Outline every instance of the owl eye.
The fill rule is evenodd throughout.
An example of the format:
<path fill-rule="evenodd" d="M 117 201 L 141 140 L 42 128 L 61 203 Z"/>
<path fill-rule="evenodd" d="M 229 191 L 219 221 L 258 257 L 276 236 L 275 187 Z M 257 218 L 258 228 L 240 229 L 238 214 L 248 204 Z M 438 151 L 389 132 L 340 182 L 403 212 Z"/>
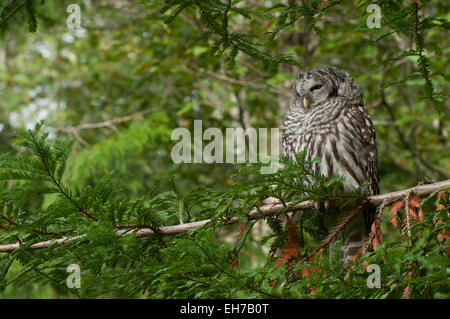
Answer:
<path fill-rule="evenodd" d="M 321 85 L 316 85 L 309 90 L 312 91 L 322 88 L 321 87 L 323 86 Z"/>

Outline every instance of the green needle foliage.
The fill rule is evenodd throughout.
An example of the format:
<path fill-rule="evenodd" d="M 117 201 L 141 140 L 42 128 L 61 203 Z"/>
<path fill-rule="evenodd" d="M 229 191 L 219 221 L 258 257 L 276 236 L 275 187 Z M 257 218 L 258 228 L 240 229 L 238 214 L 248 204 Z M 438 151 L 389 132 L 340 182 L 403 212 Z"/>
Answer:
<path fill-rule="evenodd" d="M 145 296 L 155 298 L 221 298 L 225 297 L 286 298 L 308 298 L 313 293 L 316 298 L 375 298 L 400 297 L 408 284 L 414 297 L 448 297 L 446 288 L 448 260 L 444 252 L 449 247 L 439 236 L 449 226 L 446 209 L 425 213 L 425 219 L 411 228 L 411 241 L 388 239 L 376 250 L 358 259 L 348 273 L 342 271 L 342 266 L 337 259 L 322 258 L 318 251 L 313 258 L 306 258 L 321 241 L 319 217 L 324 211 L 311 210 L 301 216 L 301 227 L 287 228 L 285 209 L 268 218 L 269 233 L 257 241 L 250 234 L 257 221 L 247 223 L 244 231 L 239 231 L 235 243 L 223 240 L 223 233 L 231 231 L 230 226 L 224 226 L 229 218 L 238 216 L 245 224 L 247 214 L 262 198 L 275 197 L 288 205 L 311 199 L 342 198 L 341 208 L 349 209 L 352 201 L 360 199 L 359 192 L 341 193 L 342 178 L 327 179 L 311 170 L 315 161 L 305 162 L 305 154 L 299 154 L 296 162 L 284 162 L 285 166 L 272 174 L 260 174 L 261 163 L 241 169 L 238 175 L 246 175 L 247 182 L 233 184 L 228 191 L 216 191 L 199 187 L 181 196 L 176 190 L 160 192 L 151 191 L 139 198 L 119 199 L 120 189 L 114 189 L 110 176 L 105 176 L 96 186 L 89 186 L 78 192 L 73 192 L 62 178 L 72 143 L 64 143 L 58 140 L 49 141 L 48 134 L 40 134 L 41 124 L 33 130 L 18 133 L 18 146 L 27 149 L 21 156 L 3 155 L 0 159 L 0 208 L 2 206 L 0 243 L 22 242 L 21 248 L 1 256 L 1 286 L 3 290 L 10 285 L 30 281 L 40 283 L 49 282 L 62 294 L 75 295 L 82 298 L 105 296 L 119 298 Z M 161 227 L 205 219 L 212 218 L 210 225 L 177 235 L 163 236 L 159 234 Z M 380 265 L 383 285 L 379 290 L 366 287 L 367 274 L 362 266 L 363 261 Z M 66 283 L 67 274 L 66 269 L 69 264 L 78 264 L 82 270 L 82 288 L 68 289 Z M 294 235 L 302 239 L 295 244 L 300 253 L 291 256 L 289 264 L 276 262 L 275 252 L 283 251 L 289 244 L 289 238 Z M 35 250 L 28 249 L 32 244 L 51 239 L 57 239 L 63 236 L 83 236 L 64 245 L 53 244 L 49 249 Z M 260 248 L 269 246 L 272 251 L 266 259 L 259 260 L 257 266 L 245 254 Z M 27 204 L 31 198 L 52 195 L 52 199 L 45 208 L 29 210 Z M 153 237 L 137 238 L 135 229 L 150 228 L 156 233 Z M 14 261 L 20 263 L 22 270 L 11 279 L 7 274 Z M 316 186 L 305 186 L 303 182 L 307 178 L 312 179 Z M 128 230 L 120 237 L 117 230 Z M 436 226 L 437 219 L 446 221 Z M 339 242 L 334 247 L 338 253 Z"/>

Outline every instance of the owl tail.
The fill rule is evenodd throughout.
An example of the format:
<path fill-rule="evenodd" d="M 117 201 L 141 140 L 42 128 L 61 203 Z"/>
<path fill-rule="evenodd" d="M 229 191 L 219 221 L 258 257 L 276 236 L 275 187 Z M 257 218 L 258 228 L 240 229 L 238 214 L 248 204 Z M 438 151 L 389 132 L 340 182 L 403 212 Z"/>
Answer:
<path fill-rule="evenodd" d="M 348 265 L 362 247 L 365 241 L 365 238 L 367 234 L 367 230 L 366 221 L 363 215 L 364 214 L 360 214 L 354 219 L 344 228 L 343 233 L 344 238 L 342 248 L 342 253 L 341 255 L 344 262 L 344 268 Z"/>
<path fill-rule="evenodd" d="M 364 214 L 360 213 L 353 216 L 349 216 L 346 218 L 352 218 L 347 223 L 345 219 L 336 227 L 332 227 L 332 229 L 329 229 L 330 234 L 337 230 L 340 232 L 330 241 L 329 246 L 329 254 L 330 258 L 333 258 L 332 245 L 338 240 L 342 240 L 341 253 L 341 258 L 344 263 L 344 267 L 347 267 L 348 265 L 362 247 L 365 241 L 365 239 L 368 233 L 367 230 L 367 221 Z M 340 226 L 344 224 L 346 226 Z"/>

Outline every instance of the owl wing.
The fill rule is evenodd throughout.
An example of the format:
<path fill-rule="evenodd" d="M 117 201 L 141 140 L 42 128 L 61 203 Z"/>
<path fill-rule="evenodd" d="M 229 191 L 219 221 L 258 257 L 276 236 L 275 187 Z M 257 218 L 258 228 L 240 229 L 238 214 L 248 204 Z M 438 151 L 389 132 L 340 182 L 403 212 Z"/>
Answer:
<path fill-rule="evenodd" d="M 376 138 L 374 127 L 369 115 L 365 110 L 362 104 L 356 105 L 349 105 L 338 121 L 337 128 L 337 133 L 340 137 L 340 145 L 344 150 L 341 154 L 341 163 L 345 164 L 346 158 L 350 163 L 346 164 L 350 167 L 350 172 L 359 172 L 350 175 L 358 177 L 357 184 L 358 187 L 366 181 L 370 183 L 368 187 L 364 187 L 362 191 L 366 195 L 374 195 L 379 194 L 378 163 L 377 157 Z M 370 232 L 370 228 L 373 222 L 376 211 L 373 207 L 365 210 L 363 216 L 365 220 L 365 232 L 366 236 Z M 351 158 L 351 161 L 347 158 Z"/>
<path fill-rule="evenodd" d="M 353 163 L 350 168 L 354 169 L 357 167 L 362 175 L 358 173 L 357 183 L 360 185 L 366 181 L 370 182 L 369 188 L 364 192 L 368 195 L 374 195 L 379 194 L 378 165 L 376 142 L 376 136 L 372 121 L 369 115 L 365 110 L 362 104 L 357 105 L 350 105 L 342 115 L 338 122 L 337 129 L 338 135 L 342 136 L 341 142 L 341 146 L 344 150 L 343 155 L 344 159 L 350 157 Z"/>

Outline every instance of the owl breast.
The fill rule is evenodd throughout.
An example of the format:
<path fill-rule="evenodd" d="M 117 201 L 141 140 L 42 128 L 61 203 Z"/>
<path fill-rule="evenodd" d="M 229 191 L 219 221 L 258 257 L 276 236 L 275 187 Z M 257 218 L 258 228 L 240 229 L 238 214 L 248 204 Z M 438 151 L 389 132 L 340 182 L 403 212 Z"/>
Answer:
<path fill-rule="evenodd" d="M 292 112 L 286 116 L 283 134 L 283 154 L 295 161 L 295 154 L 306 150 L 306 160 L 312 160 L 320 157 L 320 162 L 314 164 L 314 170 L 330 179 L 333 175 L 345 177 L 345 181 L 343 185 L 345 191 L 353 191 L 366 181 L 372 181 L 373 177 L 371 171 L 376 163 L 371 162 L 376 155 L 374 132 L 368 130 L 371 125 L 367 125 L 366 121 L 371 122 L 362 106 L 347 106 L 345 98 L 337 98 L 309 112 L 305 113 Z M 367 194 L 372 194 L 377 192 L 370 187 L 364 187 L 363 192 Z M 329 107 L 328 103 L 332 103 L 333 107 Z"/>

